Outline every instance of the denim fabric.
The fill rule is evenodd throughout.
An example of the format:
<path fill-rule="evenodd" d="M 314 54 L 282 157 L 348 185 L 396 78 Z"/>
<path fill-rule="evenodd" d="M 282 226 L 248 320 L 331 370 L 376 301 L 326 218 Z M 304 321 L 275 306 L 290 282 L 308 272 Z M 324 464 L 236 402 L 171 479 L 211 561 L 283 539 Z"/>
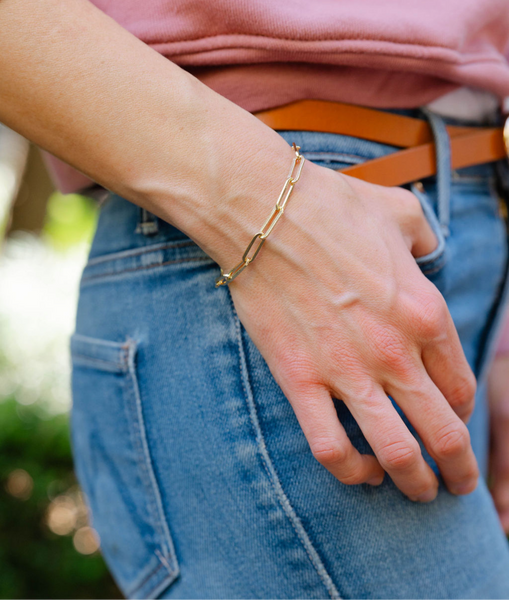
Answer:
<path fill-rule="evenodd" d="M 128 597 L 209 598 L 509 598 L 509 550 L 484 481 L 469 496 L 453 497 L 442 484 L 436 501 L 418 505 L 405 498 L 387 476 L 381 487 L 342 485 L 314 459 L 291 408 L 237 316 L 227 287 L 213 287 L 220 268 L 182 232 L 112 194 L 102 208 L 89 260 L 83 274 L 76 329 L 72 342 L 74 404 L 72 414 L 73 446 L 78 477 L 87 496 L 104 555 L 121 589 Z M 439 248 L 417 263 L 444 295 L 458 330 L 467 358 L 479 379 L 477 406 L 470 425 L 475 452 L 485 470 L 487 445 L 486 370 L 507 292 L 507 235 L 494 186 L 493 164 L 452 173 L 446 214 L 448 229 L 441 227 L 436 178 L 430 178 L 414 189 L 439 240 Z M 392 147 L 333 134 L 308 132 L 279 132 L 290 143 L 295 141 L 309 160 L 336 169 L 395 151 Z M 363 452 L 372 452 L 355 421 L 341 401 L 336 403 L 338 415 L 355 446 Z"/>

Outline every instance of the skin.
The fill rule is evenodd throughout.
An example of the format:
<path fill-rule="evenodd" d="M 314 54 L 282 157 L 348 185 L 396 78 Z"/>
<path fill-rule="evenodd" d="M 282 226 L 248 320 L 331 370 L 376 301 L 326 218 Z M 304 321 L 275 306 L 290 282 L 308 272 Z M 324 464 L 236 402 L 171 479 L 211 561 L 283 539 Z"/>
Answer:
<path fill-rule="evenodd" d="M 491 490 L 504 532 L 509 535 L 509 353 L 496 357 L 491 368 L 488 378 L 488 396 L 490 405 L 491 427 L 491 439 L 490 470 Z"/>
<path fill-rule="evenodd" d="M 419 446 L 386 397 L 389 393 L 403 409 L 438 465 L 451 494 L 468 494 L 477 486 L 478 470 L 465 423 L 473 410 L 476 385 L 443 297 L 421 272 L 413 258 L 432 251 L 437 242 L 416 197 L 408 191 L 367 184 L 306 161 L 284 215 L 255 261 L 229 286 L 237 313 L 293 408 L 316 459 L 344 484 L 380 484 L 386 472 L 409 499 L 426 502 L 435 498 L 439 482 L 422 457 Z M 76 167 L 107 188 L 144 207 L 181 229 L 227 270 L 237 263 L 251 237 L 271 212 L 294 155 L 287 143 L 276 133 L 135 38 L 84 0 L 0 0 L 0 120 Z M 353 448 L 336 416 L 331 396 L 346 402 L 377 456 L 362 456 Z"/>

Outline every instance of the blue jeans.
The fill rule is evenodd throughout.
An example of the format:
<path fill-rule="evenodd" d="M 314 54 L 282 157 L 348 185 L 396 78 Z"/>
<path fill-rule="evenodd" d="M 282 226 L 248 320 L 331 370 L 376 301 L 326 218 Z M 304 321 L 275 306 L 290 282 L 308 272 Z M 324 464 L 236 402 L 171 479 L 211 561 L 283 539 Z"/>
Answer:
<path fill-rule="evenodd" d="M 314 459 L 292 410 L 236 314 L 228 287 L 214 288 L 219 266 L 182 232 L 117 196 L 111 194 L 101 211 L 98 228 L 82 279 L 76 330 L 72 340 L 74 406 L 72 413 L 73 447 L 78 478 L 87 496 L 106 560 L 123 593 L 132 598 L 509 598 L 509 550 L 484 480 L 470 496 L 453 497 L 442 484 L 436 501 L 424 505 L 408 501 L 387 476 L 381 487 L 343 485 Z M 508 239 L 494 186 L 494 165 L 474 167 L 452 174 L 447 167 L 448 139 L 440 118 L 432 122 L 440 149 L 439 174 L 414 189 L 440 242 L 437 250 L 416 262 L 444 295 L 479 385 L 476 408 L 470 426 L 474 448 L 482 468 L 486 470 L 488 431 L 485 378 L 508 289 L 507 276 Z M 336 169 L 394 152 L 396 148 L 336 134 L 280 131 L 288 143 L 295 141 L 309 160 Z M 346 406 L 337 401 L 337 414 L 355 446 L 362 452 L 372 451 Z M 436 466 L 423 449 L 425 458 L 436 471 Z"/>

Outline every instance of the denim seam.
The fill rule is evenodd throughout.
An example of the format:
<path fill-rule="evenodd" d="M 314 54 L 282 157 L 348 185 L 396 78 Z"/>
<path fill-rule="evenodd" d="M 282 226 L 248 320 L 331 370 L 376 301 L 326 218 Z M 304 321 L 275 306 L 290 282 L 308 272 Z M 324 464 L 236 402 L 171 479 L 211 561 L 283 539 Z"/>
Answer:
<path fill-rule="evenodd" d="M 438 261 L 445 262 L 445 245 L 444 248 L 435 256 L 428 259 L 428 258 L 417 263 L 422 267 L 426 267 L 424 266 L 429 265 Z"/>
<path fill-rule="evenodd" d="M 158 563 L 143 579 L 142 581 L 138 583 L 132 588 L 128 590 L 129 595 L 130 595 L 140 590 L 153 576 L 157 574 L 157 573 L 165 565 L 161 562 Z M 158 584 L 151 587 L 150 590 L 151 591 L 157 587 L 158 587 Z M 147 597 L 150 597 L 147 593 Z"/>
<path fill-rule="evenodd" d="M 83 335 L 78 333 L 75 333 L 71 336 L 78 341 L 84 342 L 85 344 L 89 344 L 115 348 L 122 349 L 128 348 L 125 342 L 121 344 L 121 343 L 113 341 L 105 340 L 88 336 Z"/>
<path fill-rule="evenodd" d="M 160 496 L 159 489 L 153 470 L 152 460 L 149 452 L 144 421 L 141 401 L 141 397 L 138 384 L 135 363 L 135 354 L 137 347 L 135 340 L 128 340 L 128 345 L 126 349 L 128 353 L 128 358 L 129 372 L 131 379 L 134 393 L 136 408 L 136 413 L 141 441 L 142 453 L 144 457 L 143 466 L 149 478 L 153 493 L 156 498 L 156 508 L 158 515 L 160 521 L 156 520 L 157 526 L 161 528 L 162 536 L 168 545 L 168 548 L 162 547 L 164 554 L 170 554 L 175 561 L 176 557 L 172 553 L 172 542 L 166 520 Z"/>
<path fill-rule="evenodd" d="M 420 108 L 427 119 L 432 131 L 435 144 L 435 150 L 437 197 L 437 210 L 440 227 L 445 237 L 449 237 L 451 188 L 451 150 L 450 137 L 444 121 L 441 117 L 425 107 Z"/>
<path fill-rule="evenodd" d="M 72 352 L 72 358 L 77 360 L 77 362 L 89 364 L 97 368 L 102 367 L 103 369 L 107 368 L 108 372 L 109 371 L 115 370 L 112 372 L 124 373 L 128 370 L 124 364 L 91 357 L 76 352 Z"/>
<path fill-rule="evenodd" d="M 246 359 L 243 345 L 240 321 L 236 312 L 231 294 L 228 288 L 228 294 L 233 313 L 237 338 L 241 375 L 241 381 L 252 424 L 255 431 L 258 448 L 265 469 L 280 504 L 288 518 L 298 538 L 301 542 L 313 566 L 326 588 L 332 600 L 341 599 L 337 589 L 312 543 L 283 489 L 275 468 L 269 455 L 260 426 L 248 373 Z"/>
<path fill-rule="evenodd" d="M 173 248 L 179 248 L 191 246 L 197 246 L 192 240 L 187 241 L 164 242 L 157 244 L 153 244 L 139 248 L 111 253 L 93 258 L 88 261 L 88 265 L 93 265 L 118 259 L 142 255 L 146 253 L 151 252 Z"/>
<path fill-rule="evenodd" d="M 155 263 L 151 265 L 146 265 L 129 269 L 125 269 L 120 271 L 112 271 L 96 275 L 86 276 L 82 277 L 81 282 L 82 284 L 91 281 L 123 274 L 144 270 L 152 269 L 165 266 L 172 264 L 178 264 L 195 261 L 212 261 L 211 257 L 206 256 L 202 257 L 191 257 Z"/>
<path fill-rule="evenodd" d="M 148 500 L 154 523 L 154 527 L 163 542 L 161 546 L 162 554 L 168 556 L 175 566 L 171 571 L 170 563 L 164 564 L 156 550 L 155 555 L 160 562 L 160 566 L 164 566 L 169 573 L 167 585 L 171 584 L 179 574 L 179 568 L 162 503 L 158 484 L 153 469 L 152 461 L 148 447 L 140 395 L 134 359 L 137 347 L 136 341 L 128 339 L 125 346 L 128 358 L 128 371 L 131 381 L 131 388 L 134 395 L 135 405 L 135 415 L 138 431 L 135 436 L 136 440 L 138 463 L 142 471 L 148 479 L 149 487 L 152 491 L 153 499 L 148 494 Z M 135 587 L 129 590 L 130 595 L 139 590 L 149 577 L 153 576 L 158 569 L 154 569 L 149 576 L 145 577 L 141 583 L 137 583 Z M 151 505 L 155 499 L 155 506 Z"/>
<path fill-rule="evenodd" d="M 153 568 L 143 579 L 140 583 L 137 584 L 134 588 L 129 591 L 129 595 L 139 591 L 145 585 L 164 567 L 168 571 L 168 566 L 164 564 L 164 563 L 158 555 L 158 551 L 156 549 L 156 555 L 160 561 L 158 565 Z M 153 584 L 145 594 L 144 592 L 144 596 L 148 598 L 152 598 L 154 590 L 160 587 L 161 583 L 160 581 L 154 585 Z M 178 570 L 173 573 L 177 574 Z"/>
<path fill-rule="evenodd" d="M 419 200 L 422 207 L 424 217 L 433 231 L 438 241 L 438 246 L 431 252 L 427 255 L 414 259 L 424 275 L 432 275 L 441 271 L 447 263 L 447 242 L 435 211 L 429 199 L 429 196 L 425 189 L 422 191 L 416 189 L 414 185 L 409 188 Z"/>

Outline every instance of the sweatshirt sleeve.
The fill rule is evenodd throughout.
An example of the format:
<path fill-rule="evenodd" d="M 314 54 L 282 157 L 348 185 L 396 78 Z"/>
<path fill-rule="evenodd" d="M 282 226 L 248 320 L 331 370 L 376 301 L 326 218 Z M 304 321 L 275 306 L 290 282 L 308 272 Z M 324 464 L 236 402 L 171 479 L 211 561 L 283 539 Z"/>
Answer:
<path fill-rule="evenodd" d="M 497 357 L 503 354 L 509 354 L 509 306 L 507 310 L 506 309 L 505 321 L 502 332 L 499 338 L 499 341 L 496 353 Z"/>

